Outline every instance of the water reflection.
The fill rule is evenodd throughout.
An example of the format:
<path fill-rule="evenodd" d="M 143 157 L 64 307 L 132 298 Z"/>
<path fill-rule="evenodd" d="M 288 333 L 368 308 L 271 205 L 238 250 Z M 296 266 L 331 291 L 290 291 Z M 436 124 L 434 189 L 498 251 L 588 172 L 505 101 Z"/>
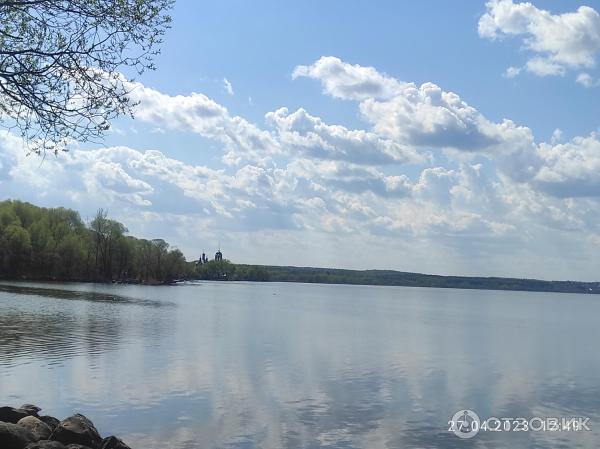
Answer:
<path fill-rule="evenodd" d="M 170 302 L 136 298 L 96 291 L 78 291 L 36 287 L 28 285 L 12 285 L 0 284 L 0 366 L 11 366 L 39 361 L 43 361 L 49 364 L 59 364 L 64 360 L 82 355 L 93 357 L 110 350 L 114 350 L 137 338 L 143 338 L 149 343 L 161 338 L 174 324 L 167 311 L 176 306 Z M 142 320 L 132 320 L 135 312 L 123 313 L 122 308 L 126 306 L 151 308 L 136 315 Z M 75 305 L 69 301 L 82 301 Z M 153 309 L 163 309 L 159 313 Z"/>
<path fill-rule="evenodd" d="M 154 307 L 165 307 L 174 306 L 173 302 L 159 301 L 133 297 L 129 297 L 117 294 L 98 291 L 74 290 L 48 288 L 46 287 L 42 288 L 29 285 L 18 285 L 4 284 L 0 283 L 0 292 L 11 293 L 18 295 L 31 295 L 40 296 L 46 298 L 52 298 L 68 300 L 75 300 L 88 301 L 102 303 L 117 303 L 120 305 L 136 305 Z"/>
<path fill-rule="evenodd" d="M 92 316 L 83 321 L 72 315 L 53 313 L 42 314 L 28 312 L 6 311 L 0 318 L 0 364 L 8 364 L 43 358 L 49 361 L 59 361 L 63 358 L 71 357 L 81 353 L 95 354 L 116 347 L 119 343 L 122 325 L 119 321 L 101 317 Z"/>
<path fill-rule="evenodd" d="M 119 434 L 139 449 L 232 448 L 498 448 L 593 447 L 599 441 L 600 429 L 578 434 L 535 433 L 485 433 L 465 442 L 447 432 L 447 421 L 457 409 L 472 408 L 482 416 L 591 416 L 593 423 L 600 423 L 600 383 L 596 378 L 600 365 L 598 355 L 577 349 L 577 342 L 597 340 L 596 318 L 600 308 L 594 298 L 572 295 L 539 295 L 528 293 L 457 291 L 419 289 L 282 284 L 207 283 L 197 286 L 162 288 L 119 286 L 93 287 L 96 291 L 57 293 L 0 291 L 0 398 L 11 398 L 11 403 L 34 402 L 46 407 L 45 412 L 62 416 L 76 409 L 89 415 L 104 433 Z M 119 296 L 125 299 L 70 301 L 72 294 L 76 298 Z"/>

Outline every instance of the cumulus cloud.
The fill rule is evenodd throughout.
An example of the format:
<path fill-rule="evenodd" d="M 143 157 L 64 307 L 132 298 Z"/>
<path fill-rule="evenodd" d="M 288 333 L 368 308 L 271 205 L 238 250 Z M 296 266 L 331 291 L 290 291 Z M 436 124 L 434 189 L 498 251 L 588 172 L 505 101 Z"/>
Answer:
<path fill-rule="evenodd" d="M 382 197 L 405 197 L 411 194 L 411 184 L 409 178 L 404 175 L 391 175 L 387 176 L 373 167 L 366 167 L 341 161 L 316 161 L 308 159 L 299 159 L 288 166 L 289 173 L 296 179 L 303 179 L 317 184 L 320 188 L 315 188 L 321 195 L 332 190 L 341 190 L 352 193 L 360 194 L 369 192 Z"/>
<path fill-rule="evenodd" d="M 342 99 L 362 100 L 368 98 L 375 98 L 384 99 L 393 96 L 400 87 L 399 83 L 393 78 L 379 72 L 374 68 L 348 64 L 343 62 L 337 57 L 327 56 L 321 58 L 313 64 L 308 66 L 302 65 L 296 67 L 291 76 L 295 79 L 301 77 L 308 77 L 322 81 L 324 90 L 328 94 L 334 97 Z"/>
<path fill-rule="evenodd" d="M 537 143 L 531 130 L 508 119 L 496 122 L 490 120 L 455 94 L 432 83 L 425 83 L 420 86 L 394 79 L 371 68 L 348 64 L 336 58 L 325 57 L 295 71 L 296 76 L 308 76 L 321 82 L 325 93 L 333 97 L 357 101 L 361 117 L 373 127 L 366 132 L 419 152 L 440 150 L 461 168 L 423 166 L 417 180 L 403 179 L 397 196 L 386 193 L 381 176 L 362 176 L 359 183 L 342 178 L 343 182 L 336 180 L 337 172 L 344 173 L 343 166 L 330 166 L 331 175 L 323 174 L 323 167 L 313 167 L 311 171 L 322 173 L 316 179 L 327 188 L 334 186 L 355 197 L 365 208 L 355 207 L 365 212 L 362 219 L 369 232 L 393 235 L 406 233 L 419 236 L 454 235 L 484 236 L 526 245 L 538 238 L 532 232 L 559 238 L 557 232 L 577 230 L 595 240 L 600 230 L 596 222 L 600 217 L 597 209 L 600 198 L 599 184 L 597 180 L 599 140 L 595 134 L 563 143 L 561 131 L 554 131 L 550 143 Z M 293 131 L 304 137 L 315 131 L 315 123 L 303 110 L 293 114 L 281 109 L 278 126 L 285 132 Z M 485 157 L 486 163 L 468 163 L 475 158 Z M 364 89 L 361 79 L 366 81 L 370 89 Z M 337 205 L 337 211 L 345 210 L 343 206 Z M 300 122 L 294 126 L 296 117 Z"/>
<path fill-rule="evenodd" d="M 593 134 L 587 137 L 576 137 L 572 141 L 561 144 L 541 144 L 539 152 L 545 162 L 534 178 L 535 184 L 552 195 L 560 197 L 600 197 L 600 157 L 600 142 L 597 135 Z"/>
<path fill-rule="evenodd" d="M 478 32 L 481 37 L 493 40 L 498 40 L 505 37 L 521 37 L 525 48 L 533 55 L 526 64 L 526 70 L 541 76 L 562 75 L 569 69 L 591 68 L 595 66 L 597 57 L 600 52 L 600 14 L 591 7 L 581 6 L 576 11 L 559 14 L 553 14 L 546 10 L 540 9 L 528 2 L 516 3 L 512 0 L 491 0 L 486 3 L 486 13 L 479 19 Z"/>
<path fill-rule="evenodd" d="M 309 76 L 320 81 L 326 93 L 339 98 L 359 101 L 360 114 L 373 128 L 374 134 L 409 148 L 416 148 L 420 151 L 449 149 L 473 153 L 481 153 L 503 160 L 502 164 L 514 178 L 523 179 L 530 177 L 537 169 L 537 160 L 532 132 L 529 128 L 518 125 L 507 119 L 497 123 L 489 120 L 454 93 L 445 91 L 434 83 L 425 83 L 420 86 L 407 82 L 403 82 L 379 73 L 371 67 L 364 68 L 346 63 L 337 58 L 323 57 L 310 66 L 301 66 L 293 72 L 298 76 Z M 361 79 L 371 86 L 378 85 L 378 89 L 364 89 Z"/>
<path fill-rule="evenodd" d="M 413 186 L 413 204 L 408 205 L 413 209 L 412 215 L 420 217 L 416 224 L 412 224 L 413 232 L 423 234 L 423 229 L 426 233 L 441 234 L 449 233 L 475 236 L 486 235 L 496 238 L 512 233 L 516 228 L 508 217 L 506 204 L 500 192 L 503 182 L 493 174 L 488 174 L 482 164 L 462 164 L 457 168 L 433 167 L 422 170 L 417 182 Z"/>
<path fill-rule="evenodd" d="M 490 121 L 454 93 L 445 91 L 433 83 L 426 83 L 418 87 L 410 82 L 396 96 L 386 101 L 367 99 L 360 104 L 360 110 L 363 117 L 372 124 L 377 132 L 401 142 L 419 147 L 432 148 L 449 148 L 467 151 L 513 152 L 521 148 L 506 144 L 510 142 L 519 143 L 519 147 L 528 144 L 533 140 L 529 128 L 516 126 L 510 119 L 497 123 Z"/>
<path fill-rule="evenodd" d="M 226 108 L 203 94 L 199 93 L 192 93 L 188 95 L 168 95 L 137 82 L 130 84 L 132 100 L 139 102 L 135 112 L 137 118 L 165 128 L 192 132 L 207 138 L 214 139 L 223 143 L 227 152 L 223 160 L 235 166 L 247 160 L 259 161 L 262 163 L 274 154 L 279 153 L 280 147 L 270 134 L 240 116 L 231 116 Z"/>
<path fill-rule="evenodd" d="M 551 60 L 539 57 L 530 59 L 526 64 L 527 71 L 535 74 L 542 77 L 549 76 L 564 76 L 565 72 L 565 67 L 559 63 L 555 62 Z"/>
<path fill-rule="evenodd" d="M 323 159 L 343 160 L 360 164 L 373 165 L 413 162 L 423 162 L 427 159 L 410 146 L 401 145 L 390 139 L 383 138 L 374 133 L 361 130 L 351 130 L 343 126 L 326 124 L 320 118 L 311 115 L 301 108 L 291 114 L 287 108 L 281 108 L 266 115 L 267 121 L 277 129 L 279 143 L 290 152 Z"/>

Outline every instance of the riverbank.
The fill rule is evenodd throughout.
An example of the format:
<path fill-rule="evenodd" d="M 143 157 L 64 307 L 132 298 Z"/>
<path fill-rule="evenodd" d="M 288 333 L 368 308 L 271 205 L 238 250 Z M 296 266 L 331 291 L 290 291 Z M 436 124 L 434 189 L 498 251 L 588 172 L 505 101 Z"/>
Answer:
<path fill-rule="evenodd" d="M 194 277 L 161 282 L 147 282 L 136 280 L 113 280 L 112 283 L 158 286 L 163 285 L 175 285 L 180 282 L 209 280 L 223 282 L 237 281 L 258 282 L 281 282 L 356 285 L 393 286 L 482 290 L 494 290 L 559 293 L 600 294 L 600 282 L 560 281 L 495 277 L 446 276 L 388 270 L 356 270 L 310 267 L 278 266 L 235 264 L 225 261 L 229 275 L 204 278 Z M 56 282 L 95 282 L 87 280 L 33 279 L 29 278 L 13 279 L 0 279 L 1 280 Z"/>
<path fill-rule="evenodd" d="M 61 421 L 54 417 L 46 415 L 40 415 L 41 408 L 30 404 L 25 404 L 18 408 L 8 406 L 0 407 L 0 448 L 5 449 L 132 449 L 118 438 L 114 436 L 102 438 L 91 420 L 80 414 L 75 414 Z"/>
<path fill-rule="evenodd" d="M 280 266 L 261 266 L 267 272 L 269 281 L 338 284 L 395 286 L 462 289 L 519 291 L 565 293 L 600 294 L 600 282 L 558 281 L 496 277 L 447 276 L 387 270 L 354 270 L 327 268 Z"/>

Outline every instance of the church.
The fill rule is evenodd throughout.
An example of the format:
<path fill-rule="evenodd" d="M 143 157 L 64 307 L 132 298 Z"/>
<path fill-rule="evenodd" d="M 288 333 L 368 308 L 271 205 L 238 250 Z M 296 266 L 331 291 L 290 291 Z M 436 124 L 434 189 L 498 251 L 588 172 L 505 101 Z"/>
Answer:
<path fill-rule="evenodd" d="M 204 251 L 203 252 L 201 256 L 196 263 L 196 266 L 200 266 L 207 263 L 209 260 L 206 255 Z M 222 261 L 223 259 L 223 255 L 221 251 L 219 245 L 219 248 L 215 254 L 214 259 L 216 261 Z"/>

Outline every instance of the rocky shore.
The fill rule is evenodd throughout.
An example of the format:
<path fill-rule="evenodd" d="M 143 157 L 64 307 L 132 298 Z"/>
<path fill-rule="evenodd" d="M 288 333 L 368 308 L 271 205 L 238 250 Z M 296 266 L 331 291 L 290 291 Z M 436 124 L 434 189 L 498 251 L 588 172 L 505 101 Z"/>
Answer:
<path fill-rule="evenodd" d="M 132 449 L 115 436 L 102 438 L 93 423 L 87 418 L 80 414 L 76 414 L 61 421 L 55 417 L 38 414 L 42 410 L 35 405 L 25 404 L 18 408 L 8 407 L 0 407 L 0 449 Z"/>

